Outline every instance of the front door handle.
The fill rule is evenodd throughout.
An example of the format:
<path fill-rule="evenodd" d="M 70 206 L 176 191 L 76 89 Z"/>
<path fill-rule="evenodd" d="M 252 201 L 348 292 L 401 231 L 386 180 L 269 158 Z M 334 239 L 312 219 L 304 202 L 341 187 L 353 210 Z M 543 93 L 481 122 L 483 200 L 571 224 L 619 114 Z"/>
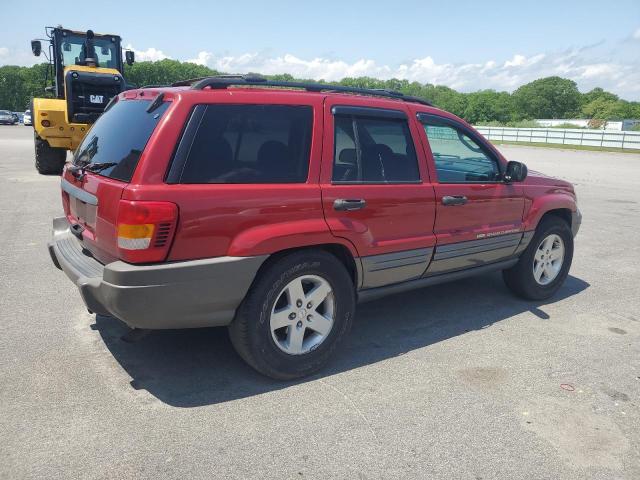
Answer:
<path fill-rule="evenodd" d="M 366 207 L 366 201 L 363 199 L 336 199 L 333 204 L 334 209 L 338 211 L 347 211 L 358 210 L 362 209 Z"/>
<path fill-rule="evenodd" d="M 466 204 L 468 200 L 466 196 L 443 196 L 442 199 L 442 204 L 446 206 L 451 206 L 462 205 Z"/>

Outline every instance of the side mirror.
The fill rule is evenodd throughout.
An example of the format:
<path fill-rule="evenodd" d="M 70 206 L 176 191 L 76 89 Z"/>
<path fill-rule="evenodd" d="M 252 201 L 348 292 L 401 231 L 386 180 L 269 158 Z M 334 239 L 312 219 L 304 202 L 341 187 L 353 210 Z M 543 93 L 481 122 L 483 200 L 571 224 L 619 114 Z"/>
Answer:
<path fill-rule="evenodd" d="M 130 66 L 134 64 L 135 60 L 135 54 L 134 52 L 130 50 L 126 50 L 125 52 L 126 64 Z"/>
<path fill-rule="evenodd" d="M 521 182 L 525 180 L 527 176 L 528 170 L 525 164 L 520 162 L 514 161 L 508 161 L 506 169 L 504 176 L 504 181 L 507 183 L 517 182 Z"/>
<path fill-rule="evenodd" d="M 35 56 L 40 56 L 42 49 L 41 42 L 38 40 L 32 40 L 31 43 L 31 47 L 32 51 Z"/>

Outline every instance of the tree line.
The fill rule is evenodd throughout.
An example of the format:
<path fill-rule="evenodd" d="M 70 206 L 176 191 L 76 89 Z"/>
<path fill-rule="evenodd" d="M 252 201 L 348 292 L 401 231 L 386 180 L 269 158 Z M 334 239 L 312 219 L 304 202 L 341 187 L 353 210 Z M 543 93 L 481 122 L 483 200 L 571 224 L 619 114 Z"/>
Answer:
<path fill-rule="evenodd" d="M 596 88 L 586 93 L 581 93 L 574 81 L 555 76 L 538 79 L 521 86 L 512 93 L 489 90 L 482 90 L 470 93 L 462 93 L 445 86 L 420 83 L 397 79 L 381 80 L 369 77 L 345 78 L 338 82 L 319 82 L 364 88 L 389 89 L 428 100 L 438 107 L 451 112 L 474 124 L 508 124 L 534 118 L 589 118 L 595 121 L 603 121 L 627 118 L 640 118 L 640 102 L 630 102 L 600 88 Z M 0 67 L 0 109 L 19 111 L 26 110 L 33 96 L 45 96 L 44 89 L 47 64 L 39 64 L 31 67 L 5 66 Z M 179 80 L 220 74 L 206 66 L 166 59 L 154 62 L 138 62 L 131 66 L 125 66 L 124 76 L 128 83 L 139 87 L 149 85 L 167 85 Z M 274 80 L 294 81 L 299 80 L 288 74 L 269 76 Z"/>

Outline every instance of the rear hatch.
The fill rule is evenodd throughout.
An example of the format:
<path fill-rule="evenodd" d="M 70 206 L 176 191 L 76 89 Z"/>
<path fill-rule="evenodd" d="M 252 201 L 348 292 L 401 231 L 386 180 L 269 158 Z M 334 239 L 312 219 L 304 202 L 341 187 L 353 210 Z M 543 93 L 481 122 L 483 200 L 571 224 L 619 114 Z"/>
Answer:
<path fill-rule="evenodd" d="M 104 113 L 92 127 L 74 154 L 73 165 L 65 169 L 62 180 L 62 196 L 65 213 L 74 233 L 81 241 L 85 249 L 101 262 L 105 264 L 122 257 L 118 249 L 117 226 L 119 205 L 124 190 L 130 181 L 147 144 L 158 123 L 168 108 L 171 102 L 144 100 L 120 98 Z"/>

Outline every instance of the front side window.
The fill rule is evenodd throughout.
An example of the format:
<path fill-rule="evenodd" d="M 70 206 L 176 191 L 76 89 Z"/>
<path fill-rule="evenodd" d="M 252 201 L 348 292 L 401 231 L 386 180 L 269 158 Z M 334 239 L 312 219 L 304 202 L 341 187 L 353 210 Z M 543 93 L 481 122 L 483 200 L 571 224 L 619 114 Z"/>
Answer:
<path fill-rule="evenodd" d="M 208 105 L 192 143 L 181 178 L 182 183 L 303 183 L 307 180 L 312 128 L 312 108 L 308 106 L 264 105 Z"/>
<path fill-rule="evenodd" d="M 463 131 L 447 125 L 423 123 L 424 127 L 434 159 L 439 183 L 459 183 L 499 181 L 501 177 L 500 170 L 496 161 L 476 142 L 468 136 Z"/>
<path fill-rule="evenodd" d="M 406 119 L 371 118 L 344 116 L 336 116 L 334 120 L 335 129 L 334 144 L 334 162 L 332 179 L 334 183 L 346 182 L 377 183 L 388 183 L 419 182 L 420 178 L 415 150 Z"/>

